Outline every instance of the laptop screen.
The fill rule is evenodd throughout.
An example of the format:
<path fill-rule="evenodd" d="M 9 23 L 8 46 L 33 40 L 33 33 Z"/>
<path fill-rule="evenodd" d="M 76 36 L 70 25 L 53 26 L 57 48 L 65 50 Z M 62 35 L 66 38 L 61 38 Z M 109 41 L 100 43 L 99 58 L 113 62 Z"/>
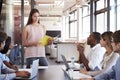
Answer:
<path fill-rule="evenodd" d="M 62 69 L 64 73 L 65 79 L 66 80 L 72 80 L 65 70 L 63 69 Z"/>
<path fill-rule="evenodd" d="M 68 64 L 66 59 L 64 55 L 61 55 L 61 56 L 66 67 L 66 71 L 68 71 L 70 68 L 69 64 Z"/>

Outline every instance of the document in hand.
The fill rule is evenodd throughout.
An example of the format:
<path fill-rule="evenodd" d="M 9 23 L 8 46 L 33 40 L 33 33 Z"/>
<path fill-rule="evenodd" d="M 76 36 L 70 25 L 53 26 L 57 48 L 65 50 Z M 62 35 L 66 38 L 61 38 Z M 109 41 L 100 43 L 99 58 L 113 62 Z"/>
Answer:
<path fill-rule="evenodd" d="M 39 40 L 41 44 L 40 45 L 44 46 L 48 44 L 48 40 L 53 38 L 51 37 L 46 35 L 41 39 Z"/>

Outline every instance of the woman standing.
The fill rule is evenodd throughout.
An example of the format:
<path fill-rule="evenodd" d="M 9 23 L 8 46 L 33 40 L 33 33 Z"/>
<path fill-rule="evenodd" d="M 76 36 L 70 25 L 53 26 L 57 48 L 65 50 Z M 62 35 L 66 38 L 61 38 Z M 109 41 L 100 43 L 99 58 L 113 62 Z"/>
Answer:
<path fill-rule="evenodd" d="M 39 59 L 39 65 L 42 66 L 48 66 L 48 64 L 45 54 L 45 47 L 41 45 L 40 46 L 41 42 L 38 41 L 43 38 L 45 35 L 46 31 L 44 26 L 40 24 L 40 14 L 38 10 L 36 9 L 32 9 L 29 15 L 28 21 L 26 26 L 24 27 L 22 37 L 22 45 L 26 47 L 25 50 L 25 56 L 26 60 L 27 68 L 30 68 L 30 64 L 31 65 L 33 60 Z"/>

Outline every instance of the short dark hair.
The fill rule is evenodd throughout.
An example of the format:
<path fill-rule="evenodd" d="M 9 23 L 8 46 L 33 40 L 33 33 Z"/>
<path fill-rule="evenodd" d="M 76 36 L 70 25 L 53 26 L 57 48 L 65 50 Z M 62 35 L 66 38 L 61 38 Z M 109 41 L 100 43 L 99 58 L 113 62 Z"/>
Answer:
<path fill-rule="evenodd" d="M 92 32 L 92 34 L 97 43 L 100 43 L 101 35 L 99 32 Z"/>
<path fill-rule="evenodd" d="M 115 44 L 119 43 L 120 41 L 120 30 L 118 30 L 114 32 L 113 35 L 113 40 Z"/>
<path fill-rule="evenodd" d="M 10 44 L 11 44 L 11 37 L 7 36 L 9 37 L 6 39 L 4 48 L 0 51 L 2 54 L 6 54 L 8 52 Z"/>
<path fill-rule="evenodd" d="M 0 31 L 0 44 L 7 39 L 7 34 L 5 32 L 1 31 Z"/>

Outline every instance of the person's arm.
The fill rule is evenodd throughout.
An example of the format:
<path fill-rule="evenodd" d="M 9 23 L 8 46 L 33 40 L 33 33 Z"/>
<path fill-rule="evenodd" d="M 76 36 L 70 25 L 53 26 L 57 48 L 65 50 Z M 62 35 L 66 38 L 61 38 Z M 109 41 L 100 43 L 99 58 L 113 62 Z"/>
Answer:
<path fill-rule="evenodd" d="M 110 80 L 113 79 L 113 77 L 115 77 L 115 73 L 114 70 L 111 69 L 111 70 L 109 70 L 108 72 L 105 73 L 102 73 L 100 75 L 98 75 L 92 78 L 83 78 L 79 80 Z M 114 79 L 116 79 L 114 78 Z"/>
<path fill-rule="evenodd" d="M 113 75 L 115 76 L 113 72 L 109 73 L 104 73 L 98 76 L 96 76 L 95 75 L 94 80 L 109 80 L 113 78 L 110 78 L 114 76 Z"/>
<path fill-rule="evenodd" d="M 1 59 L 0 62 L 0 71 L 3 72 L 4 70 L 5 74 L 1 74 L 0 72 L 0 80 L 11 80 L 16 77 L 15 70 L 9 68 L 5 65 L 4 64 Z"/>
<path fill-rule="evenodd" d="M 0 74 L 0 80 L 13 80 L 16 76 L 16 74 L 15 73 L 11 73 L 9 74 Z"/>
<path fill-rule="evenodd" d="M 39 40 L 38 42 L 29 42 L 31 43 L 27 42 L 28 33 L 27 28 L 28 27 L 30 26 L 25 26 L 23 30 L 22 37 L 22 45 L 26 47 L 35 46 L 37 46 L 39 44 Z"/>
<path fill-rule="evenodd" d="M 88 65 L 89 62 L 85 56 L 83 52 L 81 55 L 80 53 L 80 58 L 85 67 L 88 72 L 90 69 Z"/>
<path fill-rule="evenodd" d="M 17 71 L 13 73 L 0 74 L 0 80 L 12 80 L 17 77 L 29 77 L 30 75 L 30 73 L 26 71 Z"/>
<path fill-rule="evenodd" d="M 8 67 L 15 70 L 18 70 L 18 67 L 17 66 L 10 63 L 6 61 L 3 61 L 4 64 Z"/>
<path fill-rule="evenodd" d="M 81 46 L 81 44 L 79 44 L 77 45 L 77 49 L 79 52 L 79 62 L 84 64 L 84 65 L 86 68 L 86 70 L 90 70 L 89 66 L 88 65 L 89 61 L 87 59 L 84 54 L 84 48 L 85 47 Z"/>
<path fill-rule="evenodd" d="M 109 60 L 106 62 L 106 66 L 101 70 L 97 71 L 88 71 L 87 74 L 90 75 L 95 76 L 100 74 L 103 73 L 107 72 L 108 70 L 112 68 L 113 64 L 114 66 L 116 62 L 119 57 L 119 54 L 117 53 L 113 53 Z"/>

